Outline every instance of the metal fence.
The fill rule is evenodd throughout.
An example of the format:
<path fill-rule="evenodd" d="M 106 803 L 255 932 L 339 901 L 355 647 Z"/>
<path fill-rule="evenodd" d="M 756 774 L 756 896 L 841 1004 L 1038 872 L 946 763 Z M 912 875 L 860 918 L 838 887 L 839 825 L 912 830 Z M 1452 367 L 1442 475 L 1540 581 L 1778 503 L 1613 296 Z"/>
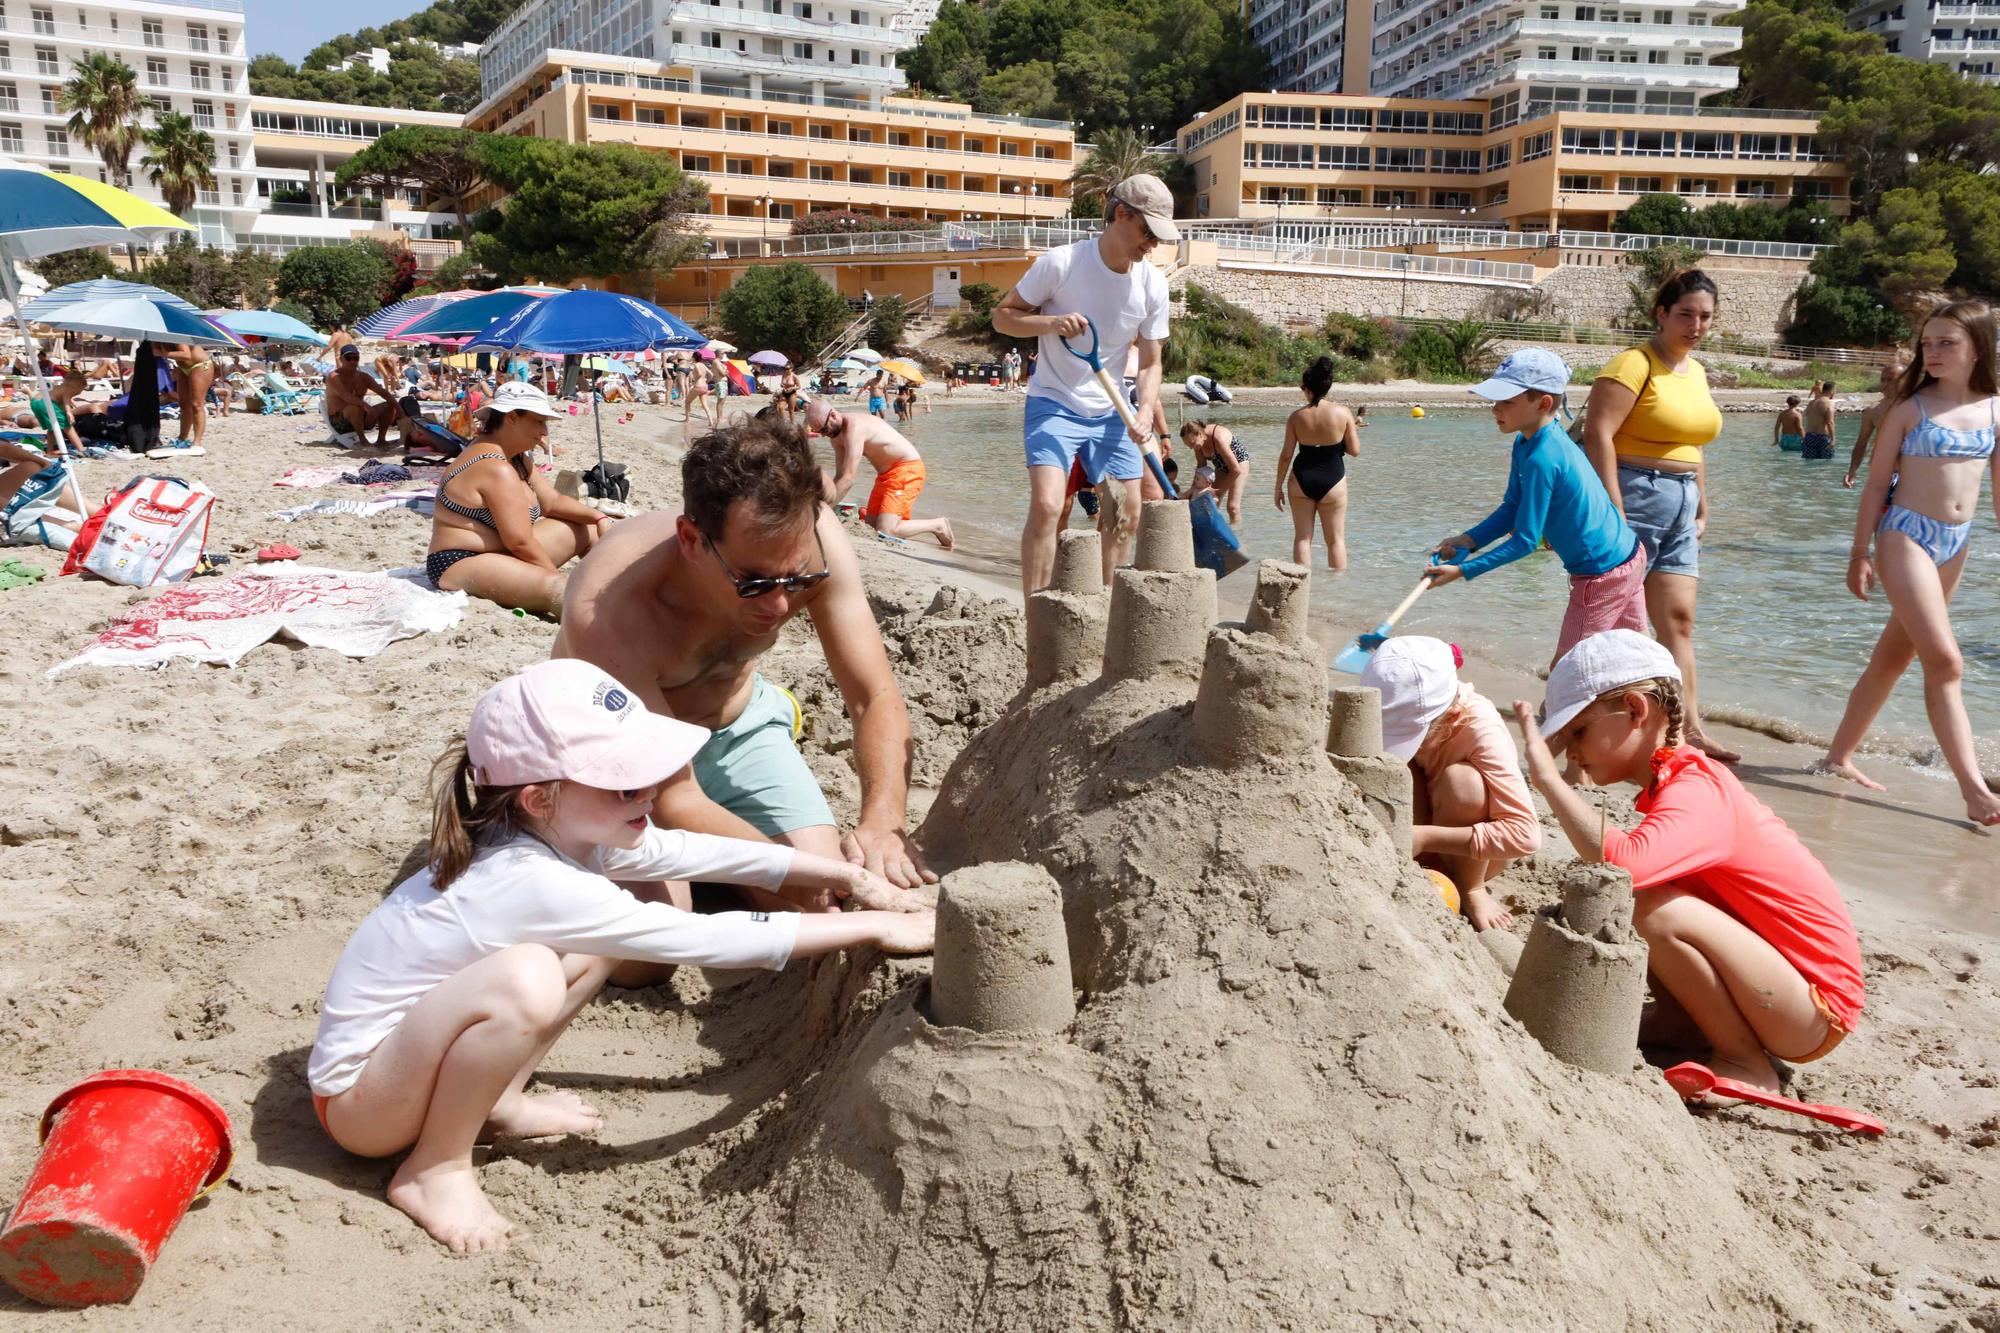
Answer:
<path fill-rule="evenodd" d="M 1297 243 L 1283 236 L 1218 236 L 1210 238 L 1223 257 L 1241 262 L 1255 261 L 1273 266 L 1325 268 L 1426 280 L 1466 281 L 1515 286 L 1531 286 L 1537 280 L 1534 265 L 1404 252 Z"/>

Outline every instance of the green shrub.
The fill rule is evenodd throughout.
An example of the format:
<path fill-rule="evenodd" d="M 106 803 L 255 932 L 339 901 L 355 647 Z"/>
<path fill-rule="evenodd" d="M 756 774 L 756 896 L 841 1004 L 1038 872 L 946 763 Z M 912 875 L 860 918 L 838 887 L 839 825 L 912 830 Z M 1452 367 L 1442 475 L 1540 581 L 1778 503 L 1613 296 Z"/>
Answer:
<path fill-rule="evenodd" d="M 776 349 L 797 362 L 815 355 L 852 317 L 844 299 L 812 269 L 795 261 L 781 265 L 752 267 L 723 293 L 718 303 L 718 314 L 733 340 L 743 347 Z"/>
<path fill-rule="evenodd" d="M 1388 330 L 1379 322 L 1336 311 L 1326 317 L 1322 329 L 1323 338 L 1335 353 L 1364 363 L 1388 352 L 1391 344 Z"/>
<path fill-rule="evenodd" d="M 1461 382 L 1482 377 L 1492 364 L 1498 339 L 1491 327 L 1476 319 L 1463 319 L 1434 326 L 1421 326 L 1410 331 L 1395 352 L 1398 368 L 1411 377 L 1444 382 Z"/>

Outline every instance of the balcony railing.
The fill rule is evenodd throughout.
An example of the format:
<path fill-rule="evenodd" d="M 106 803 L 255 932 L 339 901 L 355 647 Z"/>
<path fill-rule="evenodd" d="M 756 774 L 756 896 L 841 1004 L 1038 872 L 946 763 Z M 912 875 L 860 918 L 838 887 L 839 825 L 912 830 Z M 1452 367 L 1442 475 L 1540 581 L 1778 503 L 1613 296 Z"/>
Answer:
<path fill-rule="evenodd" d="M 1516 60 L 1487 71 L 1468 81 L 1457 95 L 1469 98 L 1502 84 L 1535 80 L 1657 89 L 1683 89 L 1701 91 L 1724 91 L 1736 88 L 1740 72 L 1733 66 L 1650 65 L 1556 60 Z"/>
<path fill-rule="evenodd" d="M 838 85 L 856 83 L 878 85 L 885 89 L 903 86 L 904 77 L 900 69 L 873 65 L 859 65 L 753 52 L 744 52 L 685 44 L 671 44 L 666 49 L 666 63 L 705 69 L 729 69 L 751 74 Z M 702 90 L 705 94 L 712 90 L 704 83 Z M 750 98 L 747 88 L 739 95 Z"/>
<path fill-rule="evenodd" d="M 671 8 L 670 19 L 693 24 L 706 24 L 727 31 L 747 29 L 800 36 L 810 40 L 831 43 L 871 44 L 898 52 L 915 45 L 915 37 L 904 30 L 836 21 L 825 22 L 745 9 L 726 9 L 716 6 L 684 0 Z"/>
<path fill-rule="evenodd" d="M 803 105 L 821 105 L 831 108 L 877 111 L 893 115 L 970 124 L 996 123 L 1069 130 L 1071 121 L 1013 116 L 917 105 L 912 99 L 890 96 L 879 103 L 828 95 L 816 103 L 809 95 L 766 89 L 761 100 Z M 566 75 L 558 75 L 550 87 L 557 88 L 572 80 L 589 86 L 618 87 L 635 86 L 649 90 L 692 93 L 689 80 L 629 74 L 620 71 L 574 68 Z M 749 90 L 705 83 L 700 96 L 750 98 Z"/>
<path fill-rule="evenodd" d="M 212 37 L 206 40 L 209 44 L 197 46 L 191 40 L 177 36 L 169 37 L 122 24 L 116 29 L 108 26 L 36 19 L 28 22 L 12 14 L 0 20 L 0 40 L 11 34 L 47 38 L 80 43 L 91 47 L 138 50 L 204 51 L 214 54 L 242 56 L 246 50 L 243 38 L 235 33 L 226 45 Z"/>
<path fill-rule="evenodd" d="M 1439 280 L 1484 282 L 1495 285 L 1530 286 L 1536 281 L 1537 271 L 1533 265 L 1412 253 L 1290 243 L 1285 238 L 1222 234 L 1213 237 L 1220 258 L 1240 263 L 1260 260 L 1272 266 L 1321 268 Z"/>
<path fill-rule="evenodd" d="M 851 193 L 873 193 L 883 191 L 931 196 L 952 196 L 979 202 L 980 207 L 990 207 L 1005 211 L 1020 211 L 1023 197 L 1017 192 L 1002 190 L 954 190 L 849 180 L 821 179 L 812 177 L 776 176 L 763 172 L 745 172 L 682 167 L 692 174 L 706 178 L 725 181 L 781 182 L 775 189 L 788 189 L 803 186 L 813 190 L 841 190 Z M 1047 205 L 1068 205 L 1068 197 L 1049 194 L 1029 194 L 1025 198 Z M 957 207 L 969 206 L 961 202 Z"/>
<path fill-rule="evenodd" d="M 594 106 L 589 113 L 591 124 L 645 130 L 673 131 L 679 134 L 714 134 L 744 142 L 743 147 L 735 151 L 753 151 L 753 141 L 762 141 L 775 145 L 772 154 L 803 157 L 824 152 L 851 141 L 813 136 L 773 134 L 763 132 L 656 123 L 604 115 Z M 1046 170 L 1066 176 L 1075 163 L 1067 159 L 1045 158 L 1028 154 L 991 152 L 927 147 L 914 143 L 867 142 L 853 144 L 857 148 L 871 150 L 881 149 L 894 153 L 914 153 L 929 157 L 941 155 L 1006 165 L 1007 171 L 1031 163 L 1043 164 Z"/>

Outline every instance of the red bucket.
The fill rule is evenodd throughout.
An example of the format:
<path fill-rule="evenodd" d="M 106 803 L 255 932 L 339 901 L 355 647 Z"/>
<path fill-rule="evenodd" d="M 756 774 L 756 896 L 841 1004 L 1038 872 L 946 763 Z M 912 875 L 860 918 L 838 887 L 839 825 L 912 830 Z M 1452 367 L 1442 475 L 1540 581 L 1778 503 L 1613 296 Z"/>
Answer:
<path fill-rule="evenodd" d="M 117 1070 L 95 1074 L 58 1095 L 45 1112 L 40 1131 L 43 1148 L 20 1201 L 0 1235 L 0 1278 L 24 1295 L 47 1305 L 80 1306 L 129 1301 L 139 1290 L 152 1262 L 193 1201 L 221 1183 L 233 1157 L 230 1121 L 220 1105 L 193 1086 L 155 1071 Z"/>

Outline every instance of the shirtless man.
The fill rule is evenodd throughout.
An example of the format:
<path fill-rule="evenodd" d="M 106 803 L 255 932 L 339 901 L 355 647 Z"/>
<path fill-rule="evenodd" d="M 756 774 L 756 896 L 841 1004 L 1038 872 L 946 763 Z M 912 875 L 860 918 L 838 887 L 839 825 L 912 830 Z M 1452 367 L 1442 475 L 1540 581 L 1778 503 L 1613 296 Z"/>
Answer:
<path fill-rule="evenodd" d="M 1859 419 L 1857 437 L 1843 481 L 1843 486 L 1849 489 L 1854 487 L 1865 460 L 1868 449 L 1878 432 L 1882 421 L 1893 404 L 1898 385 L 1907 369 L 1907 359 L 1899 355 L 1881 369 L 1879 381 L 1880 397 L 1876 403 L 1863 410 Z"/>
<path fill-rule="evenodd" d="M 336 430 L 347 430 L 363 436 L 370 427 L 376 430 L 375 447 L 385 445 L 389 426 L 398 420 L 399 413 L 394 395 L 371 375 L 360 369 L 360 349 L 351 341 L 340 349 L 340 366 L 325 379 L 326 407 Z M 384 401 L 372 404 L 366 401 L 370 392 Z"/>
<path fill-rule="evenodd" d="M 1775 447 L 1784 452 L 1797 452 L 1803 448 L 1804 427 L 1799 398 L 1795 395 L 1787 395 L 1785 408 L 1780 411 L 1775 422 L 1773 440 Z"/>
<path fill-rule="evenodd" d="M 650 513 L 617 523 L 572 572 L 553 655 L 588 659 L 620 680 L 652 710 L 715 730 L 692 764 L 662 787 L 653 817 L 664 826 L 788 845 L 861 864 L 903 889 L 936 880 L 904 832 L 911 751 L 910 722 L 865 593 L 856 557 L 835 515 L 821 503 L 824 478 L 803 435 L 779 423 L 751 420 L 697 438 L 682 459 L 684 513 Z M 755 669 L 786 623 L 802 611 L 809 614 L 852 721 L 862 804 L 857 827 L 843 834 L 795 742 L 801 718 L 793 696 Z M 687 907 L 685 886 L 668 885 L 668 896 Z M 828 911 L 837 904 L 819 898 L 798 905 Z"/>
<path fill-rule="evenodd" d="M 864 521 L 886 536 L 907 539 L 930 534 L 944 550 L 953 549 L 955 541 L 950 522 L 944 518 L 913 520 L 912 509 L 925 484 L 925 468 L 917 448 L 887 422 L 867 413 L 836 411 L 825 398 L 809 400 L 804 411 L 809 430 L 830 440 L 835 450 L 835 470 L 826 487 L 826 502 L 837 506 L 854 484 L 863 456 L 876 471 L 876 480 L 861 514 Z"/>
<path fill-rule="evenodd" d="M 1834 386 L 1832 381 L 1815 383 L 1813 396 L 1802 409 L 1804 436 L 1801 457 L 1806 460 L 1830 460 L 1833 456 L 1836 409 L 1833 398 Z"/>
<path fill-rule="evenodd" d="M 315 364 L 324 368 L 324 373 L 331 373 L 339 367 L 341 356 L 346 348 L 355 344 L 355 337 L 342 325 L 336 325 L 320 358 Z"/>

